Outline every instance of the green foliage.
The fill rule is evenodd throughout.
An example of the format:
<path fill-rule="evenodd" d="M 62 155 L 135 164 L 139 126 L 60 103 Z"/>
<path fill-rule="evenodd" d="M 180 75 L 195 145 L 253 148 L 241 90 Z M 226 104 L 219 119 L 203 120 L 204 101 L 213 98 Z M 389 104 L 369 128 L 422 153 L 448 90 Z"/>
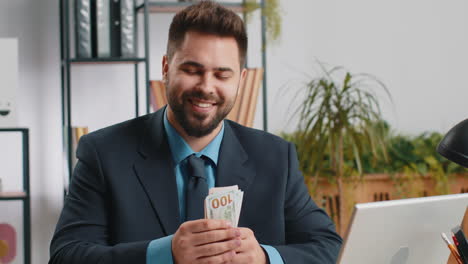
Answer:
<path fill-rule="evenodd" d="M 388 163 L 380 159 L 373 164 L 367 158 L 365 172 L 368 173 L 399 173 L 409 169 L 413 172 L 422 175 L 439 171 L 441 172 L 450 174 L 463 172 L 464 169 L 454 163 L 447 160 L 436 152 L 436 147 L 443 137 L 440 133 L 433 132 L 429 133 L 426 132 L 414 137 L 399 135 L 392 136 L 388 139 L 389 145 L 388 149 L 389 157 Z"/>
<path fill-rule="evenodd" d="M 267 37 L 269 42 L 273 42 L 277 40 L 281 34 L 282 20 L 282 16 L 281 14 L 279 0 L 265 0 L 264 6 L 262 11 L 265 18 L 265 25 Z M 246 18 L 247 23 L 250 20 L 250 16 L 252 12 L 262 7 L 256 0 L 246 0 L 244 3 L 244 7 L 247 15 Z"/>
<path fill-rule="evenodd" d="M 388 94 L 386 87 L 374 77 L 362 74 L 354 75 L 346 71 L 341 67 L 337 67 L 327 70 L 322 65 L 323 75 L 313 79 L 305 86 L 305 97 L 295 113 L 299 115 L 299 131 L 289 137 L 296 143 L 303 172 L 307 175 L 327 177 L 331 180 L 335 177 L 339 178 L 351 175 L 356 172 L 362 175 L 362 158 L 365 152 L 373 157 L 380 156 L 386 157 L 385 143 L 386 129 L 381 117 L 380 107 L 376 95 L 372 92 L 379 88 L 383 89 Z"/>
<path fill-rule="evenodd" d="M 323 71 L 323 75 L 313 79 L 305 86 L 305 97 L 295 113 L 299 115 L 299 124 L 298 131 L 293 138 L 297 148 L 300 162 L 304 174 L 315 177 L 315 183 L 318 177 L 327 177 L 329 182 L 335 182 L 338 190 L 338 215 L 343 215 L 345 203 L 350 201 L 343 198 L 346 194 L 343 183 L 343 178 L 352 175 L 356 172 L 361 175 L 363 174 L 362 161 L 363 153 L 370 153 L 372 157 L 382 156 L 386 157 L 385 135 L 387 131 L 382 120 L 380 108 L 375 91 L 380 88 L 389 94 L 384 84 L 372 76 L 361 74 L 357 75 L 352 74 L 341 67 L 336 67 L 329 70 L 321 65 Z M 337 230 L 344 230 L 344 219 L 340 217 L 337 224 Z M 313 192 L 315 186 L 311 186 Z"/>
<path fill-rule="evenodd" d="M 383 89 L 391 99 L 390 95 L 384 84 L 372 76 L 364 74 L 352 74 L 340 67 L 336 67 L 328 70 L 321 65 L 323 72 L 321 76 L 311 79 L 304 88 L 305 97 L 294 113 L 299 116 L 299 126 L 295 133 L 281 135 L 287 140 L 295 143 L 298 153 L 300 168 L 306 177 L 326 177 L 330 183 L 337 183 L 341 198 L 340 183 L 343 177 L 357 175 L 379 173 L 391 174 L 398 191 L 402 195 L 416 195 L 411 192 L 419 192 L 424 189 L 422 185 L 421 176 L 430 176 L 436 181 L 435 192 L 439 194 L 445 194 L 449 192 L 449 184 L 451 175 L 458 173 L 466 173 L 468 170 L 451 162 L 439 155 L 436 151 L 437 144 L 441 141 L 443 136 L 438 133 L 424 133 L 414 137 L 393 133 L 388 125 L 381 116 L 380 106 L 375 93 L 378 89 Z M 394 175 L 404 175 L 398 178 Z"/>
<path fill-rule="evenodd" d="M 426 132 L 416 136 L 409 136 L 393 133 L 391 133 L 388 124 L 384 124 L 385 134 L 387 158 L 382 155 L 374 155 L 368 145 L 363 146 L 364 151 L 361 154 L 362 173 L 367 174 L 384 173 L 392 175 L 403 174 L 411 179 L 417 176 L 431 176 L 436 182 L 436 193 L 443 194 L 448 193 L 448 188 L 451 175 L 468 172 L 468 170 L 446 159 L 436 152 L 436 147 L 443 138 L 442 134 L 435 132 Z M 295 143 L 298 150 L 301 143 L 297 132 L 290 134 L 282 134 L 281 136 L 287 140 Z M 310 165 L 307 159 L 300 158 L 300 165 L 301 169 L 305 175 L 310 175 Z M 358 165 L 354 162 L 350 162 L 347 157 L 346 167 L 354 174 L 358 174 Z M 324 167 L 330 167 L 330 153 L 327 151 L 323 157 Z M 325 177 L 333 177 L 328 171 Z M 402 179 L 393 178 L 396 183 Z"/>
<path fill-rule="evenodd" d="M 449 193 L 449 182 L 452 175 L 458 173 L 467 173 L 466 169 L 446 159 L 436 152 L 436 147 L 443 138 L 442 134 L 434 132 L 429 133 L 427 132 L 414 137 L 399 135 L 391 136 L 388 140 L 388 148 L 389 160 L 385 161 L 381 159 L 377 159 L 373 164 L 366 156 L 365 160 L 366 166 L 364 170 L 367 173 L 378 173 L 405 174 L 410 176 L 415 175 L 432 177 L 436 181 L 435 191 L 439 194 L 445 194 Z"/>

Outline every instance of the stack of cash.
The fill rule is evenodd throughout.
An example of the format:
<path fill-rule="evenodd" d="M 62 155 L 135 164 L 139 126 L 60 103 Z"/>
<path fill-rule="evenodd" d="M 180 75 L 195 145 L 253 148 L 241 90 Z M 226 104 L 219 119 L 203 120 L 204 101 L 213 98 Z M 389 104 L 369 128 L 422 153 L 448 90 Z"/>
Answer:
<path fill-rule="evenodd" d="M 239 190 L 238 185 L 232 186 L 211 188 L 208 195 L 205 200 L 205 218 L 210 219 L 219 219 L 226 220 L 231 222 L 233 227 L 237 227 L 241 210 L 243 197 L 243 191 Z"/>

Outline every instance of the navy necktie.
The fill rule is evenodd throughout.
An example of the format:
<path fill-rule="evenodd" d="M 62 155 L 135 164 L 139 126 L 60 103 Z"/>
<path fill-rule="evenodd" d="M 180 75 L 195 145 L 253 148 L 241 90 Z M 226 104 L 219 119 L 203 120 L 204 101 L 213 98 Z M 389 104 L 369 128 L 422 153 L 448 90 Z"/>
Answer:
<path fill-rule="evenodd" d="M 205 159 L 196 157 L 194 153 L 193 155 L 189 156 L 188 159 L 189 176 L 186 197 L 186 221 L 200 219 L 204 218 L 204 201 L 208 193 L 208 187 L 206 178 L 205 173 Z"/>

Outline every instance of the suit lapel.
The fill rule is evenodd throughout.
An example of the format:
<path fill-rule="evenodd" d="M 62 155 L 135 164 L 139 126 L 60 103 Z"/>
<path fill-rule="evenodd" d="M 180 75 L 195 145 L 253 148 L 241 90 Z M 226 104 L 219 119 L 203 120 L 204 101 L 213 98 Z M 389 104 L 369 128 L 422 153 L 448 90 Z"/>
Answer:
<path fill-rule="evenodd" d="M 140 159 L 136 160 L 134 166 L 136 174 L 158 217 L 166 235 L 174 234 L 181 222 L 179 211 L 179 206 L 173 160 L 163 126 L 163 118 L 164 110 L 159 110 L 150 117 L 147 121 L 146 129 L 142 133 L 142 138 L 138 150 L 141 155 Z M 223 186 L 238 185 L 241 190 L 245 192 L 255 177 L 255 168 L 253 163 L 249 162 L 248 156 L 231 127 L 229 122 L 225 122 L 225 130 L 222 143 L 220 149 L 217 171 L 216 186 Z"/>
<path fill-rule="evenodd" d="M 137 160 L 134 165 L 135 171 L 158 217 L 166 235 L 172 234 L 176 231 L 180 224 L 179 205 L 177 193 L 177 188 L 173 162 L 170 150 L 163 127 L 163 116 L 164 110 L 159 110 L 147 120 L 148 123 L 142 137 L 139 149 L 141 155 L 141 159 Z"/>
<path fill-rule="evenodd" d="M 216 186 L 220 187 L 225 186 L 238 185 L 241 190 L 246 192 L 255 175 L 255 168 L 253 163 L 248 161 L 248 156 L 238 139 L 228 121 L 225 121 L 225 129 L 222 143 L 220 149 L 217 171 L 217 175 Z"/>

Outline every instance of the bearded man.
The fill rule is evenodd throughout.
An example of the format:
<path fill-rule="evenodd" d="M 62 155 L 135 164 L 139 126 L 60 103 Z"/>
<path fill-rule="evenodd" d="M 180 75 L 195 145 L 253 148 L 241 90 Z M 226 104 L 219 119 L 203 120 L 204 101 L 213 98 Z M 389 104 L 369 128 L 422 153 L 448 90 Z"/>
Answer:
<path fill-rule="evenodd" d="M 157 112 L 102 129 L 82 137 L 77 150 L 78 162 L 74 170 L 68 195 L 51 244 L 51 264 L 67 264 L 100 263 L 104 264 L 137 263 L 157 264 L 162 263 L 302 263 L 313 264 L 335 263 L 342 241 L 326 213 L 311 200 L 298 167 L 297 155 L 294 146 L 278 137 L 259 130 L 244 127 L 225 118 L 234 105 L 240 83 L 247 73 L 243 67 L 247 50 L 247 36 L 243 22 L 235 13 L 211 1 L 203 1 L 178 12 L 171 23 L 166 55 L 162 58 L 162 73 L 167 89 L 168 105 Z M 244 194 L 238 228 L 223 220 L 203 219 L 203 198 L 209 187 L 238 185 Z M 191 177 L 195 166 L 201 168 L 202 177 Z"/>

